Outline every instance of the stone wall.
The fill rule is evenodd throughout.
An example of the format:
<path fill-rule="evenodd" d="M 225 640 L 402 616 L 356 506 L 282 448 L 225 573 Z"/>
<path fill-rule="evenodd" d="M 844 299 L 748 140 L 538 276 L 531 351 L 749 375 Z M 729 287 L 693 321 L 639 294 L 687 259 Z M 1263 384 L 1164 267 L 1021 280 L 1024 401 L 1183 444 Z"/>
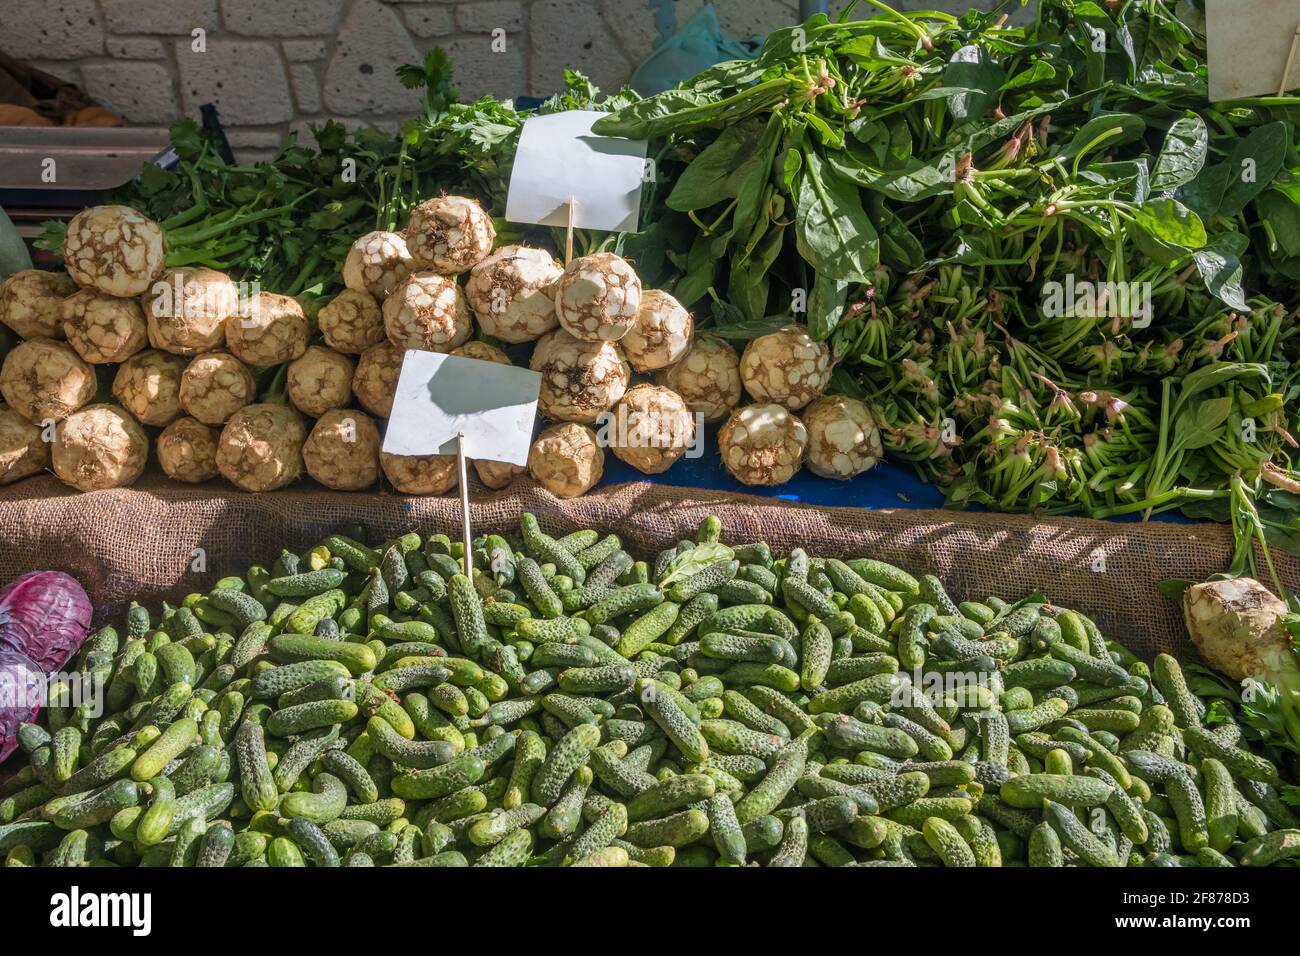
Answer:
<path fill-rule="evenodd" d="M 199 104 L 214 102 L 240 158 L 249 162 L 271 155 L 289 131 L 329 118 L 394 128 L 416 108 L 418 96 L 395 80 L 394 65 L 416 61 L 435 45 L 452 56 L 456 81 L 465 96 L 548 95 L 562 84 L 564 67 L 577 67 L 606 89 L 620 87 L 649 52 L 700 9 L 702 0 L 0 0 L 0 50 L 83 86 L 92 97 L 138 126 L 162 126 L 184 115 L 196 116 Z M 715 0 L 726 35 L 745 39 L 796 20 L 798 0 Z M 965 9 L 968 0 L 899 0 L 898 8 Z"/>

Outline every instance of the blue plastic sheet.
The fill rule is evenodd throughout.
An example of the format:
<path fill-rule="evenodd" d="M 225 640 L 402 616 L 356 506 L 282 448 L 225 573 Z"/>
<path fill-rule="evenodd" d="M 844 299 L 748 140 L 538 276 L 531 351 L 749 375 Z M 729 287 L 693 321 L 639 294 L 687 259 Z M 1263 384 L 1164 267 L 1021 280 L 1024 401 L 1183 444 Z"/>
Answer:
<path fill-rule="evenodd" d="M 754 488 L 736 481 L 724 468 L 716 441 L 718 427 L 714 425 L 709 431 L 702 456 L 693 459 L 684 457 L 664 474 L 648 476 L 622 462 L 607 450 L 602 485 L 639 481 L 682 487 L 692 487 L 764 496 L 816 506 L 854 507 L 869 510 L 888 508 L 931 509 L 944 507 L 944 496 L 937 488 L 920 480 L 909 465 L 885 461 L 867 473 L 846 481 L 821 478 L 804 468 L 789 482 L 776 488 Z M 1157 520 L 1176 523 L 1189 523 L 1189 519 L 1175 511 L 1153 516 Z M 1131 522 L 1142 520 L 1139 515 L 1125 515 L 1112 520 Z"/>
<path fill-rule="evenodd" d="M 646 476 L 607 452 L 602 485 L 636 481 L 763 495 L 812 505 L 847 506 L 869 509 L 906 507 L 911 508 L 937 508 L 943 506 L 943 495 L 935 488 L 920 481 L 910 468 L 886 462 L 870 472 L 853 480 L 841 481 L 822 478 L 804 469 L 790 482 L 772 489 L 753 488 L 736 481 L 724 468 L 717 448 L 715 427 L 710 430 L 702 456 L 693 459 L 683 458 L 662 475 Z"/>
<path fill-rule="evenodd" d="M 737 59 L 748 59 L 755 56 L 760 45 L 759 39 L 744 41 L 728 38 L 723 33 L 717 13 L 712 4 L 706 4 L 678 31 L 661 42 L 634 72 L 629 85 L 643 96 L 650 96 L 672 88 L 720 62 Z M 666 9 L 665 0 L 651 3 Z"/>

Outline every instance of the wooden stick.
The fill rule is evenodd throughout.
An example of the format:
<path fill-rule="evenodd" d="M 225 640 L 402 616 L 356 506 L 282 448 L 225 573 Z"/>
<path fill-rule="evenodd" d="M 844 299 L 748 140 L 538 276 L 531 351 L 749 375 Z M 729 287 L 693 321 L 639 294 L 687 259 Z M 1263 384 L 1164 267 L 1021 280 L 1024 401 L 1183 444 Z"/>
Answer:
<path fill-rule="evenodd" d="M 458 432 L 457 441 L 457 461 L 459 473 L 460 496 L 462 512 L 464 555 L 463 562 L 465 575 L 472 581 L 473 564 L 471 519 L 467 473 L 467 460 L 464 447 L 465 432 Z"/>
<path fill-rule="evenodd" d="M 565 265 L 567 266 L 571 260 L 573 255 L 574 229 L 576 203 L 576 199 L 571 196 L 567 205 L 568 215 L 565 249 Z"/>
<path fill-rule="evenodd" d="M 1278 95 L 1280 97 L 1286 94 L 1288 87 L 1288 81 L 1297 56 L 1297 48 L 1300 47 L 1300 24 L 1297 24 L 1295 33 L 1281 80 L 1281 84 Z"/>

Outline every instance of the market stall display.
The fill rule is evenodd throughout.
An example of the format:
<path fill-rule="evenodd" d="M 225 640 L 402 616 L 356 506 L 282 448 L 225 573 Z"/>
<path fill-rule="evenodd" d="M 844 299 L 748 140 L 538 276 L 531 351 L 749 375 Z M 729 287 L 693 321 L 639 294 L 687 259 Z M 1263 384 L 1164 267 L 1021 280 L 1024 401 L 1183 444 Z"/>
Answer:
<path fill-rule="evenodd" d="M 1293 470 L 1295 282 L 1300 273 L 1294 96 L 1208 104 L 1204 28 L 1192 4 L 1136 3 L 1079 6 L 1046 0 L 1029 27 L 1007 25 L 999 14 L 898 13 L 877 2 L 880 15 L 861 21 L 819 19 L 771 34 L 755 60 L 720 64 L 679 87 L 621 108 L 595 125 L 597 132 L 663 143 L 650 226 L 622 246 L 649 281 L 668 289 L 688 308 L 715 301 L 722 333 L 744 341 L 796 304 L 812 338 L 827 343 L 838 361 L 833 390 L 864 400 L 879 423 L 887 455 L 914 463 L 956 505 L 1106 516 L 1181 508 L 1194 515 L 1251 524 L 1259 507 L 1268 539 L 1287 548 L 1297 476 Z"/>
<path fill-rule="evenodd" d="M 863 20 L 817 18 L 771 34 L 756 60 L 722 63 L 676 88 L 643 100 L 626 93 L 604 98 L 579 76 L 540 112 L 579 107 L 609 111 L 598 132 L 651 139 L 655 167 L 641 233 L 608 238 L 579 235 L 580 263 L 616 254 L 692 316 L 702 344 L 720 334 L 752 350 L 794 320 L 826 355 L 808 388 L 773 399 L 755 351 L 746 383 L 756 404 L 800 402 L 824 390 L 866 404 L 891 459 L 911 462 L 955 504 L 1111 516 L 1174 509 L 1256 530 L 1275 547 L 1293 548 L 1291 446 L 1292 284 L 1296 271 L 1293 100 L 1286 96 L 1207 104 L 1204 26 L 1187 4 L 1129 3 L 1094 10 L 1043 0 L 1031 24 L 1009 26 L 997 12 L 902 14 L 876 3 L 878 14 Z M 182 169 L 145 176 L 124 198 L 160 220 L 176 258 L 225 267 L 280 293 L 304 294 L 312 318 L 344 279 L 351 291 L 388 294 L 421 263 L 441 270 L 436 250 L 417 258 L 400 228 L 422 204 L 413 241 L 436 248 L 450 227 L 467 245 L 446 260 L 453 270 L 489 250 L 495 233 L 505 248 L 520 248 L 517 231 L 452 197 L 427 199 L 428 184 L 461 185 L 489 211 L 500 212 L 514 144 L 526 113 L 494 100 L 456 103 L 445 58 L 435 55 L 402 78 L 425 89 L 426 109 L 398 142 L 328 127 L 316 153 L 295 145 L 257 171 L 223 167 L 194 130 L 177 132 Z M 483 296 L 489 288 L 541 289 L 559 264 L 537 247 L 528 261 L 502 258 L 486 287 L 471 275 L 466 296 L 483 332 L 504 342 L 528 341 L 558 320 L 572 335 L 586 320 L 551 317 L 551 297 L 520 296 L 545 307 L 492 315 Z M 713 400 L 691 401 L 692 369 L 725 355 L 710 343 L 699 356 L 625 356 L 636 373 L 653 373 L 711 419 L 727 414 Z M 368 304 L 352 295 L 336 300 L 321 322 L 328 343 L 350 354 L 379 342 Z M 439 346 L 441 332 L 406 328 L 395 314 L 385 324 L 403 342 Z M 340 170 L 360 161 L 372 172 L 346 191 Z M 871 430 L 866 428 L 851 459 L 872 460 Z M 624 351 L 641 352 L 641 339 L 624 335 Z M 451 340 L 465 333 L 457 304 Z M 353 249 L 346 223 L 366 237 Z"/>
<path fill-rule="evenodd" d="M 289 551 L 155 615 L 134 603 L 121 630 L 108 624 L 89 637 L 79 663 L 106 680 L 110 711 L 98 717 L 54 707 L 48 728 L 28 722 L 17 733 L 28 761 L 3 791 L 0 843 L 11 865 L 277 866 L 769 865 L 966 866 L 1273 865 L 1296 853 L 1297 818 L 1279 794 L 1279 767 L 1247 744 L 1235 722 L 1204 729 L 1203 708 L 1173 657 L 1161 655 L 1149 666 L 1104 637 L 1088 617 L 1032 594 L 1020 601 L 957 600 L 934 575 L 917 577 L 882 560 L 819 558 L 799 548 L 778 559 L 766 543 L 725 544 L 717 517 L 650 561 L 637 561 L 615 536 L 588 529 L 553 538 L 526 512 L 512 538 L 490 533 L 474 543 L 482 571 L 469 580 L 448 537 L 408 533 L 370 546 L 361 531 L 331 535 L 300 556 Z"/>
<path fill-rule="evenodd" d="M 26 482 L 0 505 L 0 582 L 63 551 L 95 601 L 96 623 L 74 673 L 104 691 L 102 711 L 55 696 L 41 717 L 5 708 L 4 747 L 22 747 L 0 774 L 0 850 L 9 866 L 1266 866 L 1300 859 L 1300 600 L 1290 588 L 1300 567 L 1296 280 L 1300 278 L 1300 96 L 1208 103 L 1204 22 L 1191 2 L 1042 0 L 1025 26 L 994 11 L 901 13 L 872 0 L 873 17 L 813 18 L 770 34 L 754 59 L 721 63 L 663 94 L 603 96 L 578 73 L 536 111 L 490 97 L 460 104 L 441 52 L 398 76 L 424 92 L 423 110 L 396 135 L 329 124 L 255 168 L 229 166 L 191 123 L 174 129 L 175 169 L 158 169 L 45 236 L 67 275 L 13 266 L 0 291 L 0 485 Z M 528 465 L 473 460 L 485 494 L 457 509 L 458 457 L 382 450 L 407 350 L 529 367 L 541 382 Z M 578 229 L 571 195 L 567 231 L 520 226 L 501 218 L 521 127 L 532 115 L 595 109 L 597 134 L 648 140 L 638 232 L 604 234 Z M 883 460 L 908 464 L 958 513 L 819 509 L 776 500 L 805 477 L 860 489 Z M 0 596 L 0 640 L 36 606 L 26 577 Z M 1124 525 L 1065 517 L 1146 519 L 1175 512 L 1215 524 Z M 104 543 L 140 526 L 165 530 L 127 555 Z M 761 498 L 707 491 L 700 451 L 716 476 Z"/>

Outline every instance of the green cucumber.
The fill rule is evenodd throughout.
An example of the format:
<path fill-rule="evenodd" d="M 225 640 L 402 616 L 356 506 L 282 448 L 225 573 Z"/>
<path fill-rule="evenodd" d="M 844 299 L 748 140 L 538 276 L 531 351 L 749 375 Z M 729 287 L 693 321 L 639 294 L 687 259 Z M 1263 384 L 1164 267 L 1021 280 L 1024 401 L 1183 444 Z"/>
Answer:
<path fill-rule="evenodd" d="M 254 699 L 274 699 L 318 681 L 334 677 L 351 678 L 350 670 L 340 662 L 333 660 L 310 660 L 268 668 L 253 675 L 250 686 Z"/>
<path fill-rule="evenodd" d="M 588 761 L 591 753 L 600 743 L 601 731 L 592 724 L 581 724 L 568 731 L 551 749 L 532 779 L 530 792 L 534 802 L 543 806 L 550 807 L 560 798 L 565 786 L 576 770 Z"/>
<path fill-rule="evenodd" d="M 1024 809 L 1040 809 L 1044 800 L 1051 800 L 1068 807 L 1087 808 L 1106 804 L 1114 788 L 1103 780 L 1079 776 L 1038 773 L 1014 777 L 1003 784 L 1000 790 L 1000 798 L 1009 806 Z"/>
<path fill-rule="evenodd" d="M 333 661 L 343 665 L 353 677 L 373 671 L 377 663 L 373 651 L 365 644 L 335 641 L 309 634 L 299 634 L 281 633 L 269 639 L 267 649 L 272 659 L 282 664 L 319 661 Z"/>
<path fill-rule="evenodd" d="M 317 595 L 329 590 L 340 588 L 346 579 L 346 573 L 331 566 L 317 570 L 304 572 L 273 578 L 267 582 L 266 589 L 273 595 L 284 598 L 305 598 Z"/>
<path fill-rule="evenodd" d="M 472 753 L 462 753 L 444 764 L 428 769 L 399 773 L 392 778 L 391 787 L 397 796 L 407 799 L 439 799 L 471 786 L 484 776 L 488 765 L 484 760 Z"/>
<path fill-rule="evenodd" d="M 287 817 L 302 817 L 316 824 L 326 823 L 338 817 L 343 811 L 347 803 L 347 791 L 343 782 L 331 774 L 322 772 L 313 779 L 311 792 L 294 792 L 286 795 L 281 802 L 281 813 Z"/>
<path fill-rule="evenodd" d="M 263 730 L 260 725 L 251 721 L 245 721 L 236 734 L 234 748 L 240 776 L 242 797 L 251 810 L 273 811 L 280 802 L 280 794 L 268 762 Z"/>
<path fill-rule="evenodd" d="M 134 761 L 130 772 L 132 779 L 138 782 L 144 782 L 157 776 L 169 762 L 181 755 L 198 740 L 198 726 L 193 719 L 180 719 L 169 725 L 158 739 Z"/>

